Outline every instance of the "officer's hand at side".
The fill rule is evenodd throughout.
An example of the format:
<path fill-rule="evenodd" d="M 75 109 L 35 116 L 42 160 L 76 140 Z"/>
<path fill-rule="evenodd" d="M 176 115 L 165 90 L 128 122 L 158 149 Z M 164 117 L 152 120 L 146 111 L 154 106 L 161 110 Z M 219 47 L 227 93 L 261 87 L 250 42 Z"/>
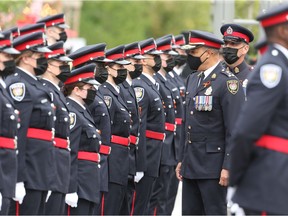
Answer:
<path fill-rule="evenodd" d="M 20 205 L 21 204 L 23 203 L 23 200 L 26 194 L 26 191 L 24 186 L 24 182 L 18 182 L 17 184 L 16 182 L 15 193 L 15 197 L 13 199 L 14 201 L 18 201 Z"/>
<path fill-rule="evenodd" d="M 182 181 L 182 175 L 180 175 L 181 167 L 182 163 L 180 161 L 177 165 L 177 166 L 175 170 L 176 176 L 179 181 Z"/>
<path fill-rule="evenodd" d="M 77 207 L 78 201 L 78 194 L 76 192 L 72 193 L 66 194 L 65 199 L 66 204 L 72 207 Z"/>
<path fill-rule="evenodd" d="M 136 172 L 136 174 L 134 178 L 134 182 L 138 183 L 144 176 L 144 172 Z"/>
<path fill-rule="evenodd" d="M 229 171 L 225 169 L 222 169 L 221 171 L 219 184 L 222 186 L 228 186 L 229 180 Z"/>
<path fill-rule="evenodd" d="M 52 191 L 50 189 L 47 193 L 47 194 L 45 202 L 47 203 L 49 199 L 49 198 L 51 195 Z"/>
<path fill-rule="evenodd" d="M 1 212 L 2 204 L 2 194 L 0 192 L 0 210 Z"/>

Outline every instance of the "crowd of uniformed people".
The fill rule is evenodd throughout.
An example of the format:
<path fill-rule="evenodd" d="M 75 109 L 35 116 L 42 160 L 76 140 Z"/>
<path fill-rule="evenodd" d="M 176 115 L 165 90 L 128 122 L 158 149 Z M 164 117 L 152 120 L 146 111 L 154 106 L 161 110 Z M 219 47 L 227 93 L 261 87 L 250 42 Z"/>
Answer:
<path fill-rule="evenodd" d="M 227 215 L 227 205 L 233 214 L 288 214 L 286 202 L 288 194 L 287 180 L 288 150 L 287 101 L 288 59 L 288 4 L 283 4 L 258 16 L 267 38 L 256 46 L 263 53 L 255 69 L 246 63 L 245 57 L 254 38 L 253 33 L 241 25 L 230 23 L 221 26 L 222 39 L 211 33 L 199 30 L 186 31 L 178 35 L 169 34 L 156 39 L 152 38 L 107 49 L 105 43 L 88 45 L 69 54 L 65 53 L 64 44 L 67 39 L 64 14 L 58 14 L 42 18 L 34 24 L 2 30 L 0 37 L 0 215 L 172 215 L 179 182 L 183 182 L 182 199 L 182 215 Z M 271 182 L 282 174 L 282 181 Z"/>

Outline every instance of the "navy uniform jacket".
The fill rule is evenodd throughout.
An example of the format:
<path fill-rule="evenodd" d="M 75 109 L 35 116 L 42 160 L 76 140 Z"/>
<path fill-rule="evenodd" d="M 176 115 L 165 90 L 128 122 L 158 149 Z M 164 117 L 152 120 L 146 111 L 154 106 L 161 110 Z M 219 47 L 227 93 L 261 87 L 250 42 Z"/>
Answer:
<path fill-rule="evenodd" d="M 288 169 L 287 141 L 288 137 L 288 117 L 287 113 L 288 107 L 288 54 L 287 49 L 283 48 L 286 52 L 285 55 L 275 46 L 270 45 L 266 53 L 262 57 L 254 70 L 247 87 L 247 100 L 244 105 L 233 131 L 233 142 L 231 171 L 230 185 L 238 187 L 234 199 L 239 205 L 253 210 L 266 211 L 272 214 L 288 214 L 288 208 L 287 202 L 288 196 Z M 263 135 L 267 135 L 285 140 L 283 144 L 278 139 L 277 141 L 269 140 L 267 142 L 259 140 Z"/>
<path fill-rule="evenodd" d="M 78 160 L 78 153 L 83 151 L 86 152 L 98 153 L 100 146 L 101 142 L 101 138 L 96 128 L 92 117 L 87 108 L 85 109 L 76 102 L 68 97 L 67 102 L 70 118 L 70 125 L 71 159 L 71 171 L 70 178 L 69 193 L 77 192 L 78 196 L 83 199 L 96 203 L 100 203 L 100 170 L 97 162 L 86 160 Z"/>
<path fill-rule="evenodd" d="M 70 128 L 69 130 L 70 122 L 69 112 L 66 103 L 66 99 L 62 92 L 54 84 L 47 80 L 41 79 L 40 81 L 47 87 L 52 95 L 52 100 L 55 107 L 55 114 L 56 118 L 55 125 L 55 138 L 54 142 L 56 142 L 60 139 L 64 141 L 69 142 Z M 70 163 L 71 165 L 70 156 L 70 149 L 68 144 L 67 148 L 63 148 L 57 147 L 54 148 L 56 171 L 58 177 L 54 179 L 54 183 L 51 191 L 53 191 L 64 193 L 68 193 L 69 184 L 70 176 Z"/>
<path fill-rule="evenodd" d="M 157 83 L 158 81 L 159 85 L 159 91 L 161 95 L 164 109 L 165 117 L 165 132 L 166 136 L 164 142 L 163 141 L 161 160 L 161 165 L 171 165 L 169 166 L 175 165 L 173 154 L 174 151 L 175 153 L 174 146 L 174 133 L 176 129 L 175 120 L 175 116 L 174 101 L 171 92 L 171 84 L 170 86 L 168 82 L 158 71 L 154 77 Z M 173 130 L 170 129 L 172 128 L 167 128 L 167 125 L 174 126 Z"/>
<path fill-rule="evenodd" d="M 4 148 L 0 148 L 0 191 L 3 197 L 12 198 L 15 196 L 15 185 L 17 181 L 17 165 L 16 144 L 14 149 Z M 15 139 L 17 136 L 17 127 L 19 119 L 18 118 L 18 111 L 14 107 L 14 103 L 6 91 L 6 89 L 0 84 L 0 138 L 6 138 Z"/>
<path fill-rule="evenodd" d="M 100 130 L 102 145 L 102 146 L 105 145 L 110 147 L 111 131 L 111 121 L 109 111 L 101 94 L 98 90 L 95 97 L 95 99 L 92 104 L 89 105 L 89 109 L 94 120 L 96 128 Z M 108 192 L 108 183 L 109 179 L 108 170 L 108 155 L 106 154 L 101 154 L 100 169 L 100 191 L 107 192 Z"/>
<path fill-rule="evenodd" d="M 125 103 L 122 99 L 120 95 L 110 83 L 106 82 L 99 87 L 100 92 L 103 96 L 106 104 L 109 110 L 111 121 L 111 134 L 117 136 L 125 138 L 129 138 L 130 134 L 130 116 L 127 107 Z M 126 186 L 128 182 L 129 162 L 129 147 L 121 145 L 111 141 L 111 152 L 108 158 L 109 170 L 109 182 L 115 183 Z"/>
<path fill-rule="evenodd" d="M 129 85 L 128 81 L 124 81 L 123 83 L 119 85 L 120 87 L 120 94 L 123 100 L 126 104 L 128 109 L 131 116 L 131 123 L 132 123 L 130 132 L 130 136 L 133 135 L 131 136 L 139 137 L 140 118 L 139 115 L 138 109 L 138 105 L 135 93 L 133 87 Z M 131 175 L 135 175 L 136 173 L 136 145 L 131 143 L 130 145 L 129 158 L 129 174 Z"/>
<path fill-rule="evenodd" d="M 146 76 L 142 74 L 138 78 L 133 80 L 134 91 L 135 91 L 140 113 L 141 124 L 140 125 L 140 134 L 138 148 L 138 154 L 136 159 L 136 163 L 137 171 L 141 172 L 145 172 L 145 175 L 153 177 L 159 177 L 159 171 L 161 155 L 163 141 L 146 137 L 146 130 L 150 130 L 155 132 L 164 133 L 165 131 L 164 127 L 165 123 L 164 108 L 163 109 L 162 99 L 160 94 L 156 87 Z"/>
<path fill-rule="evenodd" d="M 201 84 L 197 88 L 198 80 L 198 73 L 194 73 L 190 75 L 187 81 L 187 86 L 184 123 L 186 140 L 183 160 L 181 170 L 182 176 L 189 179 L 215 179 L 219 178 L 222 169 L 229 169 L 229 165 L 231 138 L 231 131 L 234 126 L 240 108 L 244 100 L 244 93 L 241 89 L 238 79 L 230 72 L 225 71 L 220 62 L 213 71 L 208 75 Z"/>
<path fill-rule="evenodd" d="M 20 113 L 21 126 L 18 131 L 18 147 L 19 151 L 18 158 L 18 178 L 17 182 L 24 182 L 26 188 L 37 190 L 51 190 L 52 182 L 56 175 L 54 155 L 54 147 L 52 142 L 54 126 L 54 110 L 53 105 L 51 102 L 51 96 L 47 88 L 44 88 L 42 83 L 23 71 L 19 68 L 16 68 L 15 74 L 8 76 L 5 81 L 7 85 L 7 90 L 14 101 L 15 106 Z M 44 136 L 39 133 L 34 133 L 34 137 L 36 135 L 40 136 L 37 138 L 28 137 L 28 128 L 31 128 L 45 131 L 45 137 L 48 138 L 49 133 L 49 139 L 44 140 Z"/>
<path fill-rule="evenodd" d="M 179 90 L 180 94 L 182 98 L 182 101 L 185 101 L 185 98 L 186 88 L 184 80 L 173 70 L 169 72 L 167 78 L 171 80 L 177 87 Z"/>

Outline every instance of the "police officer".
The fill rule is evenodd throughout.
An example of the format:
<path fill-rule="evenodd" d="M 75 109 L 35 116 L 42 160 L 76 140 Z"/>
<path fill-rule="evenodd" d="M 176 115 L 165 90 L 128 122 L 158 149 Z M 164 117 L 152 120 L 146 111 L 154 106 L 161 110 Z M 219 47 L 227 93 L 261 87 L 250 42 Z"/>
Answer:
<path fill-rule="evenodd" d="M 105 67 L 108 72 L 108 79 L 100 86 L 99 90 L 103 96 L 106 104 L 109 110 L 111 121 L 111 137 L 110 141 L 111 147 L 111 152 L 108 159 L 109 169 L 109 174 L 108 193 L 104 195 L 104 201 L 102 204 L 104 207 L 104 215 L 116 215 L 120 214 L 121 205 L 125 205 L 124 200 L 128 183 L 129 163 L 130 127 L 131 123 L 131 119 L 127 105 L 120 96 L 120 89 L 118 85 L 123 82 L 124 82 L 127 76 L 127 69 L 125 69 L 123 65 L 130 64 L 130 62 L 124 60 L 124 46 L 119 46 L 114 48 L 113 48 L 106 51 L 106 58 L 114 61 L 110 63 L 107 63 Z"/>
<path fill-rule="evenodd" d="M 6 85 L 3 79 L 11 74 L 13 74 L 15 70 L 15 63 L 13 57 L 13 55 L 21 53 L 12 47 L 12 35 L 9 31 L 5 33 L 3 31 L 0 40 L 0 108 L 1 112 L 0 113 L 1 132 L 0 133 L 0 178 L 0 215 L 7 215 L 9 210 L 10 203 L 12 199 L 15 195 L 15 187 L 17 179 L 17 158 L 16 154 L 17 142 L 17 127 L 19 123 L 19 119 L 18 118 L 19 112 L 15 109 L 13 101 L 6 91 Z"/>
<path fill-rule="evenodd" d="M 264 54 L 267 50 L 268 48 L 268 44 L 266 38 L 267 37 L 263 37 L 261 38 L 254 44 L 254 48 L 258 51 L 258 57 L 259 57 Z"/>
<path fill-rule="evenodd" d="M 41 32 L 45 33 L 45 29 L 46 29 L 45 23 L 38 23 L 34 24 L 29 24 L 24 26 L 20 28 L 19 28 L 18 32 L 19 30 L 19 35 L 21 35 L 21 36 L 35 32 Z"/>
<path fill-rule="evenodd" d="M 182 158 L 176 169 L 176 173 L 179 179 L 183 181 L 182 198 L 182 213 L 185 215 L 198 214 L 214 214 L 223 215 L 227 213 L 226 204 L 226 186 L 228 185 L 229 173 L 229 163 L 231 139 L 231 132 L 241 105 L 244 100 L 244 93 L 240 88 L 239 80 L 230 72 L 225 70 L 220 62 L 219 51 L 223 42 L 211 33 L 196 30 L 191 32 L 190 44 L 192 49 L 188 50 L 188 62 L 190 69 L 200 71 L 191 74 L 187 81 L 187 86 L 184 123 L 185 133 L 185 149 Z"/>
<path fill-rule="evenodd" d="M 139 42 L 142 56 L 147 57 L 142 60 L 143 68 L 143 72 L 137 79 L 133 80 L 134 89 L 139 106 L 141 123 L 140 126 L 140 132 L 138 147 L 138 152 L 136 160 L 137 165 L 136 170 L 135 183 L 136 181 L 136 190 L 134 214 L 137 215 L 148 214 L 148 205 L 152 194 L 154 182 L 159 175 L 160 162 L 161 158 L 161 153 L 164 137 L 165 139 L 165 131 L 164 127 L 165 121 L 163 105 L 161 96 L 157 88 L 155 79 L 153 78 L 153 74 L 161 68 L 161 59 L 159 55 L 161 52 L 156 50 L 156 45 L 153 38 L 150 38 L 143 41 Z"/>
<path fill-rule="evenodd" d="M 140 60 L 146 58 L 140 54 L 140 48 L 138 42 L 134 42 L 126 45 L 124 51 L 125 60 L 126 60 L 132 63 L 124 66 L 128 71 L 126 80 L 123 83 L 119 84 L 120 88 L 120 95 L 127 106 L 129 112 L 131 116 L 130 141 L 129 158 L 129 166 L 128 183 L 127 190 L 125 196 L 126 200 L 122 206 L 121 210 L 121 214 L 126 215 L 133 214 L 132 210 L 134 209 L 135 199 L 135 185 L 134 178 L 136 174 L 136 156 L 138 153 L 137 151 L 138 147 L 137 147 L 139 139 L 139 132 L 140 122 L 139 109 L 134 89 L 131 82 L 142 74 L 143 67 Z"/>
<path fill-rule="evenodd" d="M 249 50 L 249 43 L 253 41 L 254 37 L 251 31 L 237 24 L 224 24 L 220 30 L 223 36 L 224 43 L 222 51 L 223 51 L 222 55 L 227 66 L 227 70 L 230 70 L 239 80 L 245 90 L 248 82 L 247 76 L 249 75 L 253 68 L 246 63 L 245 58 Z"/>
<path fill-rule="evenodd" d="M 70 119 L 71 164 L 71 174 L 68 194 L 66 194 L 65 201 L 68 205 L 67 210 L 67 214 L 86 215 L 93 215 L 95 207 L 100 201 L 100 171 L 99 167 L 100 159 L 99 149 L 101 144 L 101 138 L 94 123 L 93 117 L 91 115 L 86 106 L 90 104 L 94 101 L 96 92 L 94 85 L 100 85 L 95 79 L 94 73 L 96 65 L 92 63 L 71 71 L 69 78 L 64 83 L 64 94 L 67 95 L 67 103 L 69 111 Z"/>
<path fill-rule="evenodd" d="M 286 183 L 288 178 L 287 166 L 288 162 L 287 149 L 287 141 L 288 137 L 287 128 L 287 105 L 286 100 L 287 96 L 288 34 L 288 24 L 287 20 L 288 12 L 288 3 L 282 3 L 260 14 L 257 19 L 265 31 L 268 44 L 268 48 L 257 64 L 252 75 L 250 76 L 247 88 L 247 100 L 242 109 L 237 122 L 234 128 L 232 140 L 234 142 L 231 159 L 231 170 L 230 185 L 236 187 L 236 193 L 232 200 L 236 202 L 244 209 L 246 214 L 260 215 L 261 214 L 288 214 L 287 200 L 288 188 Z"/>
<path fill-rule="evenodd" d="M 16 72 L 6 78 L 7 89 L 17 108 L 20 112 L 21 126 L 18 132 L 18 171 L 15 195 L 15 200 L 17 203 L 11 204 L 10 213 L 25 214 L 43 214 L 45 200 L 47 195 L 47 191 L 52 189 L 51 181 L 56 177 L 55 163 L 53 154 L 54 122 L 54 108 L 49 91 L 39 82 L 36 76 L 42 75 L 47 70 L 47 60 L 44 53 L 51 51 L 43 45 L 46 43 L 43 32 L 36 32 L 30 34 L 18 37 L 13 42 L 13 47 L 22 53 L 16 59 Z"/>
<path fill-rule="evenodd" d="M 48 88 L 52 97 L 53 103 L 55 106 L 55 118 L 56 116 L 55 124 L 54 151 L 55 157 L 57 178 L 53 179 L 54 181 L 52 191 L 53 192 L 49 191 L 46 199 L 45 210 L 45 214 L 54 215 L 59 215 L 64 214 L 65 206 L 65 196 L 68 192 L 69 183 L 70 177 L 70 142 L 69 138 L 70 130 L 69 128 L 70 124 L 69 112 L 68 108 L 66 104 L 66 99 L 62 92 L 60 88 L 69 76 L 70 74 L 70 67 L 68 63 L 73 60 L 65 56 L 65 52 L 63 47 L 64 43 L 60 41 L 48 47 L 52 52 L 46 53 L 46 57 L 48 60 L 48 67 L 45 73 L 41 77 L 41 81 L 44 87 Z M 49 197 L 50 193 L 52 195 Z"/>
<path fill-rule="evenodd" d="M 37 23 L 45 23 L 46 27 L 46 29 L 45 34 L 47 35 L 47 39 L 48 45 L 51 45 L 58 41 L 61 41 L 66 42 L 67 38 L 67 35 L 65 29 L 69 28 L 69 27 L 65 22 L 65 18 L 63 13 L 58 14 L 45 17 L 37 21 Z"/>

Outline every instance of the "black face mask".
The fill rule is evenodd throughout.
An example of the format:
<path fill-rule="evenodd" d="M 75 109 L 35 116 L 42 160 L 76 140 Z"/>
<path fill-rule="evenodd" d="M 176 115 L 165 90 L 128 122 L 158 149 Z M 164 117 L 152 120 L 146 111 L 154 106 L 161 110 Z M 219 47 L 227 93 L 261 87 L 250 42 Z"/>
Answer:
<path fill-rule="evenodd" d="M 181 66 L 185 64 L 187 60 L 187 56 L 185 55 L 177 55 L 176 57 L 175 55 L 174 61 L 175 59 L 175 64 L 179 66 Z"/>
<path fill-rule="evenodd" d="M 87 97 L 84 99 L 82 100 L 89 106 L 92 102 L 93 104 L 93 102 L 95 99 L 96 94 L 96 90 L 91 89 L 87 89 Z"/>
<path fill-rule="evenodd" d="M 202 56 L 197 57 L 193 56 L 189 54 L 188 55 L 187 61 L 189 66 L 192 71 L 197 71 L 201 64 L 202 64 L 209 58 L 207 58 L 202 62 L 201 63 L 201 59 L 200 59 L 205 52 L 208 50 L 204 51 L 201 55 Z"/>
<path fill-rule="evenodd" d="M 238 50 L 239 49 L 228 47 L 224 47 L 222 53 L 223 51 L 223 57 L 226 63 L 227 62 L 229 64 L 233 64 L 240 58 L 237 56 Z"/>
<path fill-rule="evenodd" d="M 162 63 L 161 59 L 159 55 L 157 55 L 154 57 L 155 65 L 151 68 L 155 71 L 153 72 L 158 72 L 161 68 Z"/>
<path fill-rule="evenodd" d="M 62 32 L 58 35 L 60 36 L 58 40 L 56 41 L 61 41 L 66 42 L 67 38 L 67 35 L 65 31 Z"/>
<path fill-rule="evenodd" d="M 15 60 L 7 60 L 9 61 L 5 61 L 3 62 L 4 68 L 0 73 L 0 75 L 4 78 L 5 78 L 10 75 L 14 73 L 16 66 L 15 62 L 13 61 Z"/>
<path fill-rule="evenodd" d="M 117 69 L 117 77 L 113 77 L 115 84 L 117 85 L 125 81 L 127 76 L 127 69 Z"/>
<path fill-rule="evenodd" d="M 64 83 L 68 78 L 70 74 L 70 66 L 68 65 L 63 65 L 59 67 L 60 71 L 61 71 L 60 74 L 56 76 L 60 81 Z"/>
<path fill-rule="evenodd" d="M 107 80 L 108 76 L 108 72 L 106 68 L 102 67 L 97 67 L 96 70 L 95 78 L 96 80 L 97 81 L 101 84 L 105 82 Z"/>
<path fill-rule="evenodd" d="M 46 58 L 45 57 L 41 57 L 36 60 L 37 65 L 35 69 L 34 67 L 34 69 L 36 76 L 42 75 L 47 69 L 48 67 L 48 62 Z"/>
<path fill-rule="evenodd" d="M 132 79 L 134 79 L 138 77 L 142 74 L 143 69 L 143 65 L 141 64 L 134 64 L 135 69 L 133 70 L 135 71 L 129 71 L 129 74 Z"/>
<path fill-rule="evenodd" d="M 167 66 L 165 67 L 164 68 L 166 72 L 168 72 L 172 71 L 175 65 L 175 62 L 173 58 L 170 58 L 166 60 L 166 62 Z"/>

